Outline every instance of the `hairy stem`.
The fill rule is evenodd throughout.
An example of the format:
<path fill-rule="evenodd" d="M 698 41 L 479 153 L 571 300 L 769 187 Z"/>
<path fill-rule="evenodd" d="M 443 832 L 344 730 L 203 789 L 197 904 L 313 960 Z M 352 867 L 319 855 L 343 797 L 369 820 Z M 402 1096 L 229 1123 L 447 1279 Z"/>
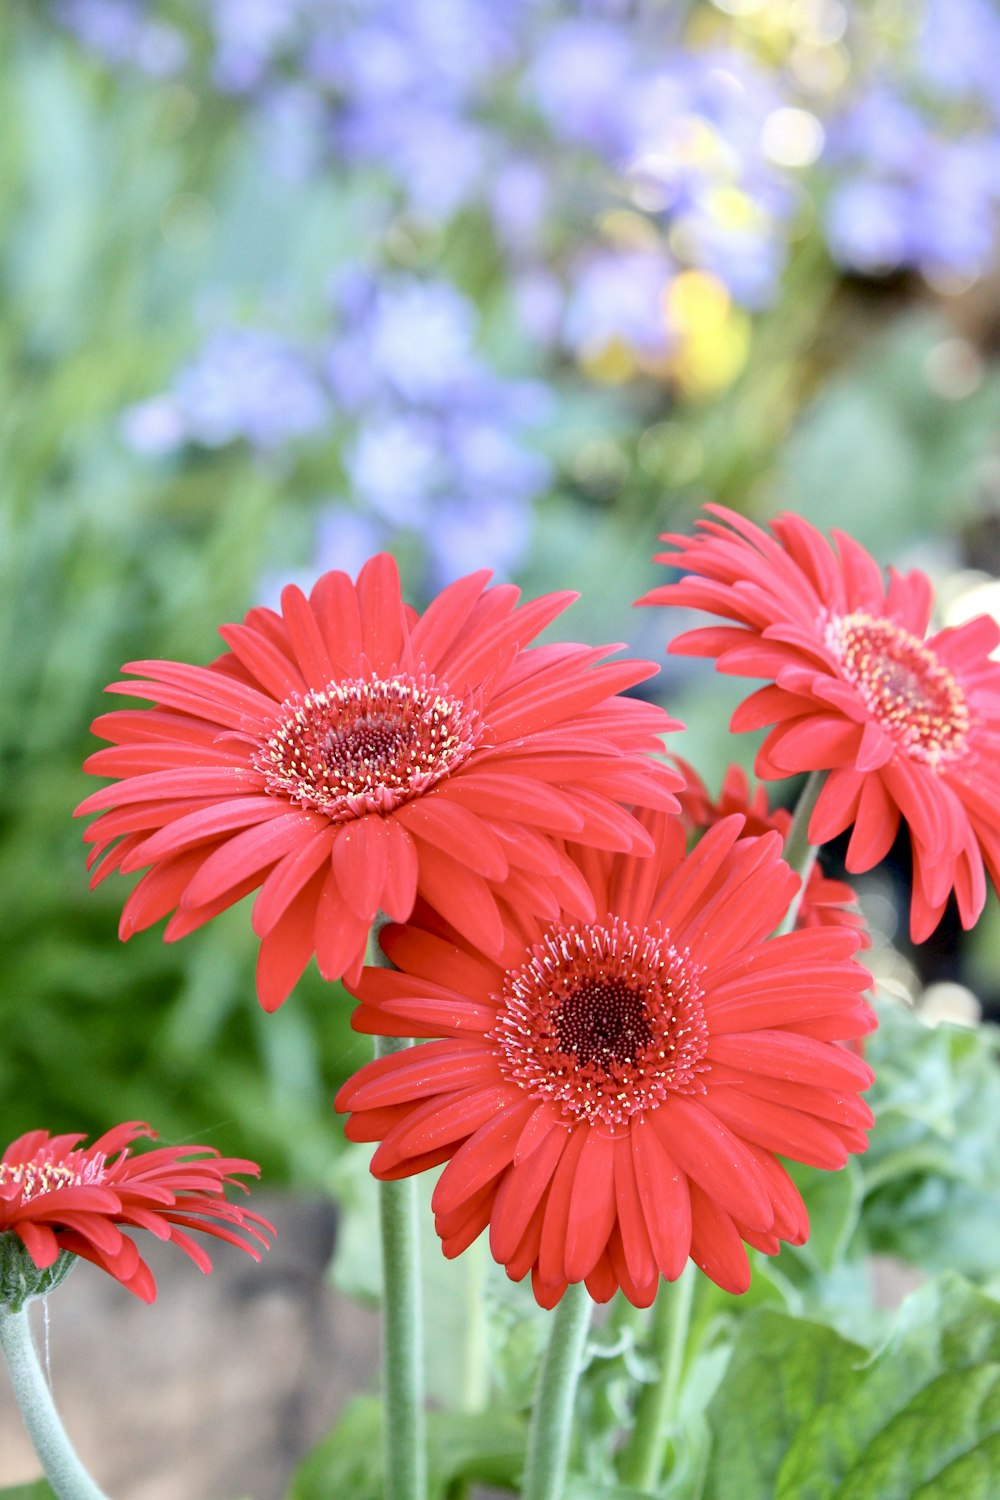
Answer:
<path fill-rule="evenodd" d="M 778 931 L 784 933 L 791 931 L 794 927 L 803 893 L 817 855 L 817 846 L 809 843 L 809 824 L 827 773 L 821 770 L 810 773 L 801 792 L 793 814 L 793 819 L 784 843 L 783 858 L 800 877 L 801 884 Z"/>
<path fill-rule="evenodd" d="M 622 1480 L 636 1488 L 655 1492 L 660 1481 L 672 1435 L 676 1426 L 696 1273 L 693 1263 L 689 1262 L 676 1282 L 661 1285 L 654 1307 L 651 1334 L 651 1352 L 659 1367 L 658 1378 L 643 1388 L 637 1404 L 632 1441 L 624 1452 L 619 1466 Z"/>
<path fill-rule="evenodd" d="M 413 1179 L 379 1182 L 379 1211 L 383 1272 L 382 1338 L 382 1374 L 384 1397 L 383 1444 L 386 1500 L 424 1500 L 427 1488 L 425 1419 L 423 1393 L 423 1330 L 416 1184 Z M 376 1058 L 397 1053 L 412 1045 L 411 1039 L 378 1036 L 373 1040 Z M 369 961 L 376 966 L 391 967 L 382 951 L 377 937 L 385 920 L 379 916 L 373 926 L 369 946 Z"/>
<path fill-rule="evenodd" d="M 562 1500 L 569 1449 L 575 1395 L 580 1373 L 581 1360 L 593 1305 L 585 1286 L 581 1283 L 568 1286 L 553 1316 L 549 1341 L 541 1366 L 529 1431 L 522 1500 Z"/>
<path fill-rule="evenodd" d="M 26 1307 L 16 1312 L 0 1305 L 0 1345 L 6 1358 L 15 1397 L 26 1427 L 44 1471 L 58 1500 L 108 1500 L 103 1491 L 94 1482 L 78 1457 L 63 1427 L 50 1390 L 40 1366 L 32 1337 Z"/>

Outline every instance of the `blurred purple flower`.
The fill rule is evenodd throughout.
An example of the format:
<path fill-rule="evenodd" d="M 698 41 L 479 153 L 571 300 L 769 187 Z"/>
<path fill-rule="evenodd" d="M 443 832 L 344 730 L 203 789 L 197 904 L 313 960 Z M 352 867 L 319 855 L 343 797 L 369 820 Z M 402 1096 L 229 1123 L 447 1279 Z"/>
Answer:
<path fill-rule="evenodd" d="M 216 48 L 212 66 L 213 78 L 221 89 L 231 92 L 242 93 L 250 91 L 264 81 L 269 69 L 281 53 L 290 49 L 300 29 L 305 23 L 310 0 L 211 0 L 208 7 Z"/>
<path fill-rule="evenodd" d="M 620 342 L 649 355 L 659 355 L 668 347 L 663 297 L 673 273 L 671 264 L 663 255 L 652 251 L 608 252 L 592 257 L 574 278 L 566 313 L 563 332 L 566 343 L 577 355 L 594 355 L 613 342 Z"/>
<path fill-rule="evenodd" d="M 322 101 L 312 90 L 300 83 L 288 83 L 262 92 L 258 101 L 258 112 L 254 121 L 255 131 L 269 166 L 283 179 L 299 182 L 313 178 L 321 167 L 326 147 L 327 121 Z"/>
<path fill-rule="evenodd" d="M 543 346 L 556 342 L 564 312 L 565 298 L 564 289 L 556 276 L 540 268 L 523 272 L 514 278 L 511 288 L 514 311 L 520 326 L 532 341 Z"/>
<path fill-rule="evenodd" d="M 751 309 L 768 305 L 776 295 L 785 259 L 786 226 L 797 201 L 789 173 L 765 157 L 762 144 L 767 120 L 788 101 L 775 79 L 749 59 L 722 50 L 702 53 L 679 53 L 642 80 L 633 97 L 633 141 L 628 173 L 636 200 L 650 212 L 662 214 L 672 251 L 682 266 L 706 270 L 720 279 L 735 299 Z"/>
<path fill-rule="evenodd" d="M 352 509 L 342 506 L 337 506 L 321 512 L 317 523 L 313 581 L 321 574 L 332 569 L 344 571 L 355 577 L 367 559 L 385 544 L 385 532 L 372 519 Z"/>
<path fill-rule="evenodd" d="M 990 0 L 925 0 L 924 20 L 918 43 L 919 65 L 924 78 L 944 93 L 955 96 L 978 95 L 989 104 L 995 119 L 1000 119 L 1000 13 Z"/>
<path fill-rule="evenodd" d="M 241 438 L 262 451 L 274 448 L 289 440 L 313 433 L 329 420 L 329 401 L 301 352 L 275 335 L 249 328 L 216 333 L 203 347 L 195 361 L 177 371 L 170 394 L 135 406 L 123 416 L 123 436 L 138 452 L 165 453 L 185 441 L 216 448 Z"/>
<path fill-rule="evenodd" d="M 363 425 L 348 448 L 344 461 L 353 493 L 387 521 L 397 525 L 413 527 L 422 524 L 427 515 L 428 499 L 441 473 L 440 437 L 433 423 L 425 417 L 402 414 Z"/>
<path fill-rule="evenodd" d="M 826 234 L 832 256 L 838 264 L 867 273 L 885 273 L 908 263 L 912 257 L 912 240 L 909 232 L 912 215 L 912 202 L 909 192 L 899 184 L 866 177 L 857 177 L 835 186 L 827 202 L 825 216 Z"/>
<path fill-rule="evenodd" d="M 463 203 L 476 196 L 484 176 L 485 139 L 481 128 L 440 106 L 409 102 L 347 116 L 334 130 L 334 138 L 349 160 L 367 162 L 390 172 L 395 177 L 414 211 L 434 221 L 449 218 Z"/>
<path fill-rule="evenodd" d="M 986 271 L 995 253 L 998 225 L 997 207 L 1000 202 L 1000 137 L 989 140 L 966 139 L 941 146 L 922 174 L 916 192 L 914 236 L 919 264 L 930 273 L 951 272 L 961 276 L 976 276 Z"/>
<path fill-rule="evenodd" d="M 537 252 L 546 217 L 551 205 L 552 192 L 549 178 L 539 165 L 523 157 L 514 157 L 500 165 L 493 177 L 490 192 L 490 205 L 494 227 L 509 249 L 522 253 Z"/>
<path fill-rule="evenodd" d="M 734 299 L 747 309 L 758 310 L 769 306 L 776 295 L 786 260 L 785 238 L 778 234 L 773 223 L 764 220 L 749 224 L 727 223 L 710 210 L 700 207 L 685 218 L 685 261 L 717 277 L 726 287 Z"/>
<path fill-rule="evenodd" d="M 119 426 L 123 441 L 136 452 L 155 457 L 175 452 L 186 440 L 186 429 L 184 419 L 173 397 L 168 395 L 154 397 L 127 408 L 121 415 Z"/>
<path fill-rule="evenodd" d="M 538 44 L 524 80 L 525 93 L 535 103 L 555 137 L 582 144 L 613 158 L 628 150 L 630 142 L 629 100 L 635 65 L 630 35 L 622 26 L 598 20 L 574 19 L 553 25 Z"/>
<path fill-rule="evenodd" d="M 375 397 L 382 387 L 413 403 L 436 402 L 477 376 L 479 368 L 471 350 L 476 317 L 472 304 L 449 282 L 397 278 L 379 282 L 354 274 L 344 274 L 334 291 L 335 304 L 342 314 L 343 333 L 330 350 L 327 362 L 328 374 L 336 394 L 352 407 Z"/>
<path fill-rule="evenodd" d="M 995 254 L 1000 196 L 1000 133 L 967 130 L 959 139 L 949 139 L 942 123 L 917 109 L 884 83 L 863 94 L 832 126 L 829 139 L 831 164 L 840 168 L 840 177 L 826 204 L 825 219 L 832 256 L 841 264 L 866 272 L 882 272 L 899 267 L 915 267 L 929 274 L 947 272 L 972 277 L 985 271 Z M 959 71 L 952 67 L 951 76 L 958 85 Z M 936 28 L 944 23 L 931 17 Z"/>
<path fill-rule="evenodd" d="M 469 517 L 485 518 L 504 542 L 503 559 L 515 556 L 515 541 L 529 533 L 531 504 L 551 483 L 549 461 L 532 449 L 527 434 L 550 415 L 553 392 L 539 381 L 507 380 L 492 370 L 475 350 L 477 310 L 451 283 L 394 273 L 380 280 L 358 267 L 341 267 L 330 290 L 339 329 L 327 352 L 326 371 L 342 411 L 353 416 L 357 425 L 346 443 L 344 461 L 353 497 L 387 526 L 420 535 L 436 578 L 477 536 L 477 525 Z M 479 558 L 486 554 L 480 537 Z"/>
<path fill-rule="evenodd" d="M 58 19 L 83 44 L 116 66 L 132 66 L 151 77 L 168 77 L 180 71 L 187 60 L 188 46 L 184 37 L 176 28 L 149 15 L 150 6 L 141 0 L 59 0 L 54 9 Z"/>
<path fill-rule="evenodd" d="M 907 103 L 896 90 L 883 81 L 868 90 L 832 121 L 827 131 L 827 157 L 833 164 L 852 163 L 862 166 L 871 173 L 894 173 L 909 174 L 919 172 L 931 139 L 929 124 L 916 108 Z"/>
<path fill-rule="evenodd" d="M 551 465 L 539 454 L 525 449 L 516 437 L 486 417 L 452 421 L 447 429 L 449 450 L 456 470 L 471 496 L 484 491 L 521 499 L 535 495 L 544 490 L 551 480 Z"/>
<path fill-rule="evenodd" d="M 524 559 L 528 551 L 532 529 L 532 513 L 524 504 L 503 496 L 479 496 L 446 502 L 440 506 L 427 536 L 430 553 L 430 583 L 435 590 L 463 575 L 483 566 L 485 559 L 500 577 L 509 575 Z"/>

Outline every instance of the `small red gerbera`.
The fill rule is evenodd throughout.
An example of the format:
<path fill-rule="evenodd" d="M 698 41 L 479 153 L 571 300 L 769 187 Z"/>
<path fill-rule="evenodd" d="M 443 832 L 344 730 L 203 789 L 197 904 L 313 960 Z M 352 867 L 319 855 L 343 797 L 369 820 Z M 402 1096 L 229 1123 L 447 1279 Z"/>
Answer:
<path fill-rule="evenodd" d="M 175 1242 L 204 1272 L 211 1270 L 211 1261 L 186 1230 L 197 1231 L 238 1246 L 259 1261 L 261 1252 L 240 1231 L 268 1249 L 267 1232 L 274 1234 L 273 1226 L 260 1216 L 225 1200 L 224 1185 L 234 1183 L 247 1191 L 233 1174 L 259 1176 L 259 1167 L 251 1161 L 221 1157 L 210 1146 L 163 1147 L 132 1156 L 128 1148 L 136 1138 L 155 1135 L 146 1125 L 135 1122 L 115 1126 L 87 1148 L 79 1146 L 82 1135 L 51 1136 L 41 1129 L 27 1133 L 8 1146 L 0 1160 L 0 1231 L 16 1234 L 39 1270 L 52 1266 L 61 1252 L 69 1252 L 99 1266 L 146 1303 L 157 1295 L 153 1275 L 122 1227 L 148 1229 L 156 1238 Z"/>
<path fill-rule="evenodd" d="M 252 922 L 261 939 L 257 991 L 266 1010 L 284 1001 L 314 952 L 324 979 L 360 973 L 368 931 L 379 908 L 399 921 L 409 917 L 418 893 L 476 945 L 496 953 L 504 940 L 499 898 L 555 915 L 561 904 L 588 918 L 591 897 L 575 866 L 553 843 L 554 834 L 614 850 L 649 849 L 645 830 L 619 803 L 676 810 L 677 775 L 652 757 L 675 722 L 651 704 L 614 696 L 656 672 L 651 662 L 600 663 L 608 649 L 569 644 L 525 648 L 576 596 L 562 592 L 516 608 L 519 592 L 508 584 L 487 590 L 488 571 L 449 585 L 420 617 L 402 601 L 395 561 L 384 553 L 368 561 L 354 585 L 345 573 L 326 573 L 307 599 L 296 586 L 284 589 L 281 614 L 260 607 L 220 632 L 231 650 L 205 668 L 151 660 L 126 666 L 144 680 L 112 684 L 110 691 L 153 700 L 156 708 L 115 711 L 94 721 L 94 731 L 114 744 L 88 758 L 86 770 L 122 779 L 85 799 L 77 813 L 102 812 L 85 837 L 93 844 L 94 884 L 118 866 L 125 872 L 151 867 L 125 902 L 119 934 L 125 939 L 175 909 L 164 936 L 179 939 L 259 886 Z"/>
<path fill-rule="evenodd" d="M 671 760 L 685 778 L 685 787 L 678 795 L 683 823 L 690 830 L 705 830 L 726 817 L 739 814 L 744 817 L 743 837 L 756 837 L 773 830 L 778 832 L 785 844 L 793 815 L 785 808 L 770 810 L 766 788 L 759 784 L 752 789 L 743 767 L 733 764 L 726 769 L 718 799 L 713 800 L 705 784 L 692 766 L 675 754 Z M 855 893 L 847 883 L 824 876 L 818 864 L 814 863 L 810 870 L 796 916 L 795 927 L 844 926 L 860 930 L 862 947 L 868 945 L 863 918 L 857 908 Z"/>
<path fill-rule="evenodd" d="M 722 820 L 685 857 L 681 821 L 654 814 L 646 818 L 658 850 L 648 859 L 575 848 L 574 856 L 595 897 L 594 920 L 522 918 L 507 925 L 500 959 L 488 959 L 431 916 L 382 931 L 382 947 L 398 970 L 367 968 L 352 991 L 360 1002 L 353 1021 L 357 1030 L 437 1039 L 366 1065 L 339 1090 L 337 1108 L 354 1112 L 345 1127 L 351 1140 L 379 1140 L 371 1170 L 382 1179 L 403 1177 L 447 1161 L 432 1200 L 446 1256 L 458 1255 L 489 1225 L 491 1250 L 515 1280 L 531 1271 L 537 1301 L 551 1307 L 571 1282 L 585 1281 L 594 1299 L 607 1300 L 619 1286 L 637 1306 L 651 1303 L 661 1276 L 675 1280 L 690 1257 L 726 1291 L 743 1292 L 751 1276 L 743 1242 L 775 1254 L 782 1239 L 801 1244 L 809 1234 L 806 1209 L 777 1155 L 835 1170 L 866 1147 L 871 1114 L 859 1093 L 873 1078 L 865 1062 L 835 1044 L 869 1031 L 876 1022 L 861 994 L 870 977 L 853 959 L 859 937 L 852 929 L 810 929 L 768 939 L 787 909 L 798 880 L 781 858 L 779 834 L 740 840 L 742 818 Z"/>
<path fill-rule="evenodd" d="M 773 726 L 757 756 L 757 773 L 768 780 L 814 770 L 829 771 L 808 828 L 812 843 L 822 844 L 854 824 L 846 859 L 848 870 L 862 872 L 882 861 L 893 843 L 902 815 L 909 827 L 913 851 L 912 936 L 920 942 L 936 927 L 953 888 L 964 927 L 974 925 L 986 895 L 984 862 L 995 885 L 1000 882 L 1000 666 L 989 655 L 1000 642 L 1000 626 L 988 616 L 927 636 L 932 588 L 924 573 L 888 571 L 888 585 L 878 564 L 854 539 L 834 531 L 835 547 L 804 519 L 788 514 L 770 523 L 773 536 L 723 507 L 710 506 L 718 521 L 702 520 L 696 537 L 663 536 L 674 548 L 656 558 L 689 574 L 678 582 L 655 589 L 638 602 L 699 608 L 737 622 L 684 633 L 670 644 L 675 653 L 715 657 L 718 671 L 770 680 L 739 707 L 731 720 L 734 731 Z"/>

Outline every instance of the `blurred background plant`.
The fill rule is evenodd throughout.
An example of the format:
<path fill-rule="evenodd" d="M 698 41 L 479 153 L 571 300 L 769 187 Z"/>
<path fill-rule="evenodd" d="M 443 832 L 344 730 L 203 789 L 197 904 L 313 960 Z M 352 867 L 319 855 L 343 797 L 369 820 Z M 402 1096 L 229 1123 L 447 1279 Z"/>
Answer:
<path fill-rule="evenodd" d="M 628 608 L 659 577 L 649 561 L 659 530 L 685 527 L 707 498 L 763 518 L 782 506 L 853 533 L 884 560 L 932 572 L 947 620 L 1000 606 L 1000 268 L 1000 10 L 994 0 L 566 0 L 10 0 L 0 14 L 0 383 L 0 588 L 4 938 L 0 963 L 0 1134 L 33 1126 L 99 1132 L 110 1118 L 155 1118 L 169 1140 L 202 1137 L 260 1160 L 271 1180 L 357 1192 L 330 1105 L 336 1084 L 367 1056 L 342 994 L 309 975 L 278 1016 L 262 1018 L 252 997 L 253 936 L 240 910 L 174 947 L 147 933 L 122 949 L 114 936 L 120 894 L 87 891 L 73 806 L 86 793 L 87 726 L 122 661 L 147 656 L 211 660 L 217 624 L 334 565 L 353 571 L 373 549 L 393 549 L 416 605 L 457 574 L 488 564 L 532 593 L 571 586 L 584 592 L 567 629 L 662 657 L 665 615 Z M 942 1114 L 895 1094 L 900 1140 L 880 1147 L 868 1240 L 915 1251 L 981 1174 L 974 1161 L 928 1188 L 934 1130 L 959 1130 L 955 1089 L 996 1090 L 990 1032 L 970 1043 L 923 1041 Z M 913 966 L 884 874 L 861 888 L 889 985 L 913 998 L 926 978 L 961 983 L 1000 1006 L 997 904 L 960 950 L 947 927 Z M 655 689 L 692 729 L 680 748 L 715 787 L 728 760 L 753 753 L 722 730 L 740 689 L 681 659 L 666 662 Z M 851 1175 L 831 1219 L 850 1239 L 866 1192 Z M 991 1178 L 985 1219 L 1000 1200 Z"/>

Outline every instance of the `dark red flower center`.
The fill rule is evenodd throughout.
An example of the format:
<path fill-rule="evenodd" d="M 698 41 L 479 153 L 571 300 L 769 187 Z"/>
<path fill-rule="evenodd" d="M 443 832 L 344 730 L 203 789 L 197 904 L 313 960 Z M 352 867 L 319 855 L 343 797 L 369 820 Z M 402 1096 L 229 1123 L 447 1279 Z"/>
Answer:
<path fill-rule="evenodd" d="M 430 677 L 398 672 L 387 678 L 349 679 L 284 701 L 273 732 L 257 746 L 253 764 L 264 776 L 267 791 L 341 822 L 373 812 L 385 814 L 429 788 L 466 761 L 481 733 L 480 715 L 472 705 L 452 696 Z"/>
<path fill-rule="evenodd" d="M 105 1158 L 103 1154 L 89 1157 L 84 1152 L 71 1152 L 60 1161 L 43 1151 L 28 1162 L 0 1162 L 0 1190 L 12 1186 L 20 1190 L 18 1194 L 21 1204 L 66 1187 L 92 1186 L 103 1182 Z"/>
<path fill-rule="evenodd" d="M 909 755 L 934 767 L 963 755 L 971 720 L 964 693 L 951 672 L 925 643 L 892 621 L 860 612 L 833 618 L 827 624 L 824 640 L 839 662 L 843 676 L 851 683 L 880 725 Z"/>
<path fill-rule="evenodd" d="M 641 929 L 615 916 L 600 924 L 551 927 L 531 949 L 523 966 L 506 972 L 497 1020 L 489 1038 L 498 1046 L 501 1073 L 530 1092 L 556 1103 L 567 1122 L 583 1119 L 614 1129 L 661 1102 L 671 1091 L 699 1092 L 708 1039 L 698 967 L 687 952 L 677 949 L 660 923 Z"/>

